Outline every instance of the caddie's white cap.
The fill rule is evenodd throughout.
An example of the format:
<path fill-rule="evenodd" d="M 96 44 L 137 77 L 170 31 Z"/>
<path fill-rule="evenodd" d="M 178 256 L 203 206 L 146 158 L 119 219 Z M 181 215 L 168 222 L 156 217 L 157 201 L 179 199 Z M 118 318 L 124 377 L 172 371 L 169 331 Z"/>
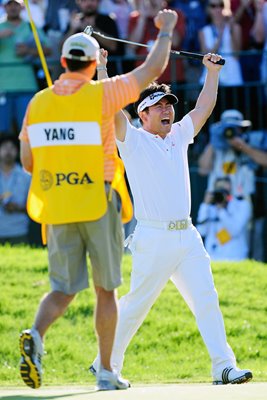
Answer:
<path fill-rule="evenodd" d="M 2 0 L 2 5 L 5 5 L 13 1 L 14 2 L 18 3 L 22 5 L 23 4 L 23 0 Z"/>
<path fill-rule="evenodd" d="M 220 119 L 222 123 L 232 123 L 237 126 L 244 127 L 244 128 L 247 127 L 251 126 L 251 121 L 247 120 L 244 120 L 244 116 L 243 115 L 240 111 L 234 109 L 231 109 L 224 111 L 221 115 Z"/>
<path fill-rule="evenodd" d="M 62 56 L 68 59 L 72 59 L 82 61 L 89 61 L 98 59 L 99 51 L 99 45 L 97 41 L 93 38 L 84 33 L 77 33 L 67 38 L 63 45 L 62 52 Z M 75 55 L 71 54 L 71 50 L 79 50 L 83 52 L 83 55 Z"/>
<path fill-rule="evenodd" d="M 171 104 L 175 104 L 178 102 L 178 98 L 173 94 L 169 93 L 165 93 L 160 91 L 156 92 L 155 92 L 149 95 L 144 99 L 142 101 L 138 106 L 137 109 L 137 113 L 140 114 L 138 113 L 144 110 L 144 109 L 153 105 L 160 101 L 162 98 L 167 97 Z"/>

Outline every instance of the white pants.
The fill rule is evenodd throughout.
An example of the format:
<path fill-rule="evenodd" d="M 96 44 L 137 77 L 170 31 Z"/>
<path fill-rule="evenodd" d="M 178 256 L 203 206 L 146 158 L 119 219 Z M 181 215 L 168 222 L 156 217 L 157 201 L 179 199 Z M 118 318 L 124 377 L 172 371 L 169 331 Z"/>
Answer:
<path fill-rule="evenodd" d="M 169 279 L 172 280 L 194 315 L 200 332 L 212 361 L 212 375 L 214 376 L 221 372 L 226 366 L 236 366 L 236 361 L 232 350 L 227 343 L 223 319 L 219 306 L 217 293 L 214 284 L 210 264 L 210 259 L 204 248 L 201 237 L 195 227 L 191 226 L 186 230 L 173 231 L 137 225 L 130 248 L 133 255 L 133 267 L 131 277 L 131 285 L 129 293 L 119 300 L 119 317 L 113 349 L 111 365 L 120 372 L 123 365 L 124 354 L 131 339 L 142 323 L 150 309 Z M 93 364 L 97 367 L 97 363 Z"/>

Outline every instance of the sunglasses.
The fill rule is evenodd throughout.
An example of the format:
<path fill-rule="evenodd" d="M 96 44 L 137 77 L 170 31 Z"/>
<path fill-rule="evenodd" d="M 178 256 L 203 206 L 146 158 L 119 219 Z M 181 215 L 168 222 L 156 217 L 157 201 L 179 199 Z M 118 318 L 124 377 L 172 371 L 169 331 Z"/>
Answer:
<path fill-rule="evenodd" d="M 220 3 L 216 4 L 212 3 L 208 5 L 210 6 L 209 7 L 214 9 L 215 8 L 224 8 L 224 3 Z"/>

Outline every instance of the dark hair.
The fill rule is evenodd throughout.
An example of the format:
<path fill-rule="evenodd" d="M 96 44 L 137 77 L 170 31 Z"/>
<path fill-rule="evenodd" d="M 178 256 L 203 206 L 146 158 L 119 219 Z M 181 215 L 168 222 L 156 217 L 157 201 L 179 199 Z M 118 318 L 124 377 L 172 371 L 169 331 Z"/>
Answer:
<path fill-rule="evenodd" d="M 19 150 L 19 141 L 17 137 L 13 135 L 9 134 L 4 134 L 0 136 L 0 148 L 4 143 L 8 142 L 12 142 L 17 149 Z"/>
<path fill-rule="evenodd" d="M 89 61 L 83 61 L 70 59 L 66 58 L 66 63 L 69 71 L 73 72 L 81 70 L 88 67 L 92 62 L 91 60 Z M 70 52 L 70 54 L 77 56 L 83 56 L 85 55 L 83 51 L 78 49 L 72 49 Z"/>

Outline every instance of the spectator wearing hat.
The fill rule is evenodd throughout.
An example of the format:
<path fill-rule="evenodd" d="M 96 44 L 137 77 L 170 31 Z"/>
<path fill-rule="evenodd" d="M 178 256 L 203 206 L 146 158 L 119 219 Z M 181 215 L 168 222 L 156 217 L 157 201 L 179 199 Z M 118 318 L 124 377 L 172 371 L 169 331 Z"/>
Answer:
<path fill-rule="evenodd" d="M 240 111 L 233 109 L 222 112 L 220 121 L 211 125 L 210 130 L 210 142 L 206 147 L 200 156 L 198 162 L 200 175 L 208 175 L 207 191 L 210 192 L 214 190 L 214 186 L 217 179 L 223 177 L 229 177 L 233 196 L 238 198 L 242 197 L 252 201 L 253 207 L 253 226 L 251 238 L 251 243 L 250 256 L 255 259 L 263 262 L 263 221 L 265 214 L 264 196 L 261 194 L 264 189 L 262 181 L 259 179 L 262 174 L 262 167 L 266 167 L 267 137 L 267 131 L 251 131 L 251 121 L 245 120 L 243 115 Z"/>
<path fill-rule="evenodd" d="M 27 243 L 28 241 L 29 218 L 26 211 L 26 202 L 31 178 L 29 174 L 27 174 L 17 162 L 18 150 L 18 143 L 13 136 L 3 136 L 0 140 L 0 243 L 5 243 L 7 242 L 12 244 Z"/>
<path fill-rule="evenodd" d="M 205 175 L 209 174 L 208 183 L 208 190 L 212 190 L 214 186 L 216 179 L 223 176 L 229 176 L 231 180 L 233 194 L 236 196 L 249 196 L 255 191 L 255 179 L 254 172 L 250 165 L 244 160 L 244 156 L 233 147 L 231 145 L 230 136 L 236 132 L 240 133 L 251 126 L 251 122 L 247 120 L 244 120 L 243 114 L 239 111 L 234 109 L 224 111 L 221 115 L 220 121 L 211 125 L 210 130 L 210 142 L 206 147 L 200 156 L 198 161 L 200 174 Z"/>
<path fill-rule="evenodd" d="M 0 100 L 0 132 L 8 132 L 17 133 L 21 127 L 26 108 L 29 101 L 38 89 L 38 85 L 32 63 L 34 59 L 38 54 L 29 23 L 22 20 L 21 15 L 20 16 L 23 5 L 23 0 L 3 0 L 3 4 L 6 12 L 6 18 L 0 22 L 0 89 L 1 93 Z M 43 32 L 39 30 L 40 39 L 43 44 L 44 53 L 49 55 L 49 45 Z"/>
<path fill-rule="evenodd" d="M 252 215 L 251 204 L 246 198 L 233 196 L 231 189 L 231 180 L 227 176 L 216 180 L 213 190 L 205 194 L 204 200 L 199 209 L 197 219 L 197 228 L 204 240 L 205 246 L 212 260 L 223 260 L 240 261 L 246 259 L 249 254 L 249 224 Z"/>

